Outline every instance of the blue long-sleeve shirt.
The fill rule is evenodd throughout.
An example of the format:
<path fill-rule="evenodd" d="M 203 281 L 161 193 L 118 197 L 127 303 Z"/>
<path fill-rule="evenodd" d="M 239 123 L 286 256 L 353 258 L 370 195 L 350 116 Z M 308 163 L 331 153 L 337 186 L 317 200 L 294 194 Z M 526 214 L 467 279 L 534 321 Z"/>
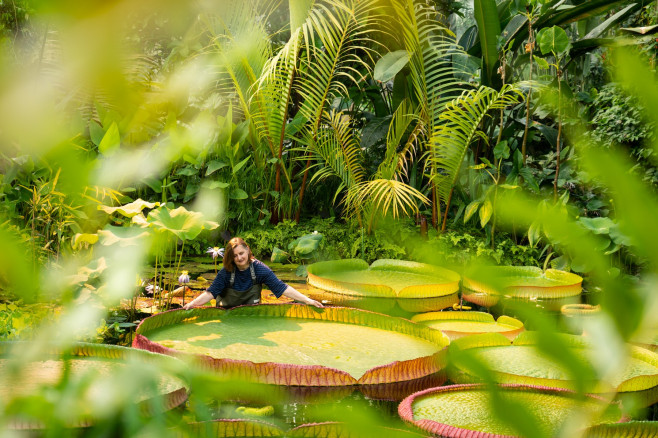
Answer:
<path fill-rule="evenodd" d="M 256 277 L 255 284 L 265 284 L 278 299 L 283 293 L 287 289 L 288 285 L 276 277 L 272 270 L 263 263 L 257 260 L 252 261 Z M 208 290 L 216 299 L 226 288 L 230 287 L 230 281 L 231 273 L 222 268 L 218 273 Z M 235 278 L 233 288 L 238 291 L 245 291 L 252 287 L 254 283 L 251 277 L 251 273 L 249 267 L 242 272 L 235 266 Z"/>

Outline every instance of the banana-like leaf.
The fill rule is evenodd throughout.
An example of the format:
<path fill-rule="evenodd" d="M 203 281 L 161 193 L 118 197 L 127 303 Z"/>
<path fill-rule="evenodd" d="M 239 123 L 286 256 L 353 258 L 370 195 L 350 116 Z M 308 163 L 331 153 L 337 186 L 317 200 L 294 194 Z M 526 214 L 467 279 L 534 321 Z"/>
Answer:
<path fill-rule="evenodd" d="M 378 60 L 374 69 L 373 76 L 377 81 L 384 82 L 392 80 L 409 62 L 409 55 L 406 50 L 399 50 L 397 51 L 388 53 Z"/>
<path fill-rule="evenodd" d="M 144 319 L 137 329 L 133 346 L 159 352 L 198 357 L 205 366 L 209 365 L 222 375 L 236 375 L 256 382 L 283 385 L 326 387 L 338 387 L 348 385 L 385 385 L 407 380 L 422 379 L 436 373 L 446 365 L 442 358 L 449 341 L 447 337 L 438 331 L 420 326 L 404 319 L 393 319 L 381 314 L 337 307 L 318 310 L 312 307 L 299 305 L 274 305 L 242 306 L 228 310 L 205 308 L 164 312 Z"/>
<path fill-rule="evenodd" d="M 474 0 L 474 14 L 476 22 L 478 26 L 479 39 L 482 46 L 483 62 L 482 68 L 483 74 L 483 85 L 489 85 L 491 82 L 491 77 L 494 66 L 498 61 L 498 40 L 501 33 L 501 27 L 499 19 L 495 0 Z"/>
<path fill-rule="evenodd" d="M 501 315 L 496 322 L 491 314 L 482 312 L 430 312 L 414 315 L 411 320 L 441 331 L 447 335 L 451 340 L 474 334 L 495 332 L 500 333 L 512 340 L 520 333 L 524 330 L 524 324 L 517 319 Z"/>
<path fill-rule="evenodd" d="M 453 385 L 429 389 L 410 395 L 399 406 L 398 411 L 402 419 L 436 436 L 489 438 L 519 436 L 519 431 L 515 427 L 501 420 L 496 412 L 495 405 L 501 410 L 501 403 L 515 410 L 514 415 L 523 416 L 531 427 L 532 436 L 553 436 L 556 431 L 561 430 L 570 422 L 583 418 L 595 418 L 597 423 L 613 423 L 624 420 L 619 405 L 609 405 L 604 399 L 593 396 L 582 397 L 571 391 L 543 386 L 517 385 L 497 385 L 493 395 L 490 386 L 478 384 L 471 385 Z M 589 423 L 581 426 L 586 427 L 593 424 Z"/>
<path fill-rule="evenodd" d="M 457 180 L 467 149 L 476 137 L 480 137 L 487 141 L 487 137 L 477 128 L 490 111 L 500 109 L 518 102 L 523 96 L 516 86 L 507 84 L 499 91 L 484 86 L 476 90 L 465 91 L 460 97 L 450 102 L 440 117 L 443 123 L 435 129 L 430 140 L 430 161 L 436 166 L 437 172 L 433 178 L 437 185 L 439 195 L 446 204 L 450 193 Z"/>

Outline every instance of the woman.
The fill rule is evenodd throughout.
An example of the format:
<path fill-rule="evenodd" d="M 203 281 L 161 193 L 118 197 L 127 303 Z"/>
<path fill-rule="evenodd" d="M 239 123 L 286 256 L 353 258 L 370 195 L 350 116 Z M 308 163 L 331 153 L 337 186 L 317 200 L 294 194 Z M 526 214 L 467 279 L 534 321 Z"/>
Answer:
<path fill-rule="evenodd" d="M 324 307 L 321 303 L 306 296 L 278 279 L 270 268 L 254 258 L 249 247 L 242 238 L 237 237 L 230 240 L 226 247 L 223 262 L 223 267 L 219 272 L 210 287 L 183 308 L 187 310 L 193 307 L 204 305 L 215 298 L 219 307 L 231 308 L 239 305 L 260 303 L 262 283 L 266 284 L 278 299 L 282 295 L 297 301 L 320 308 Z"/>

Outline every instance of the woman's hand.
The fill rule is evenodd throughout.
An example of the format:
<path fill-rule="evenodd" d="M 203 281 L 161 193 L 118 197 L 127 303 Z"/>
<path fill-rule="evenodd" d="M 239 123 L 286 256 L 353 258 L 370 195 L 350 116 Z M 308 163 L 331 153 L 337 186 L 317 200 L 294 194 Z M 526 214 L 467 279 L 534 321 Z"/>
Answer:
<path fill-rule="evenodd" d="M 305 304 L 311 305 L 318 308 L 324 308 L 324 305 L 318 301 L 310 298 L 308 298 L 308 300 Z"/>

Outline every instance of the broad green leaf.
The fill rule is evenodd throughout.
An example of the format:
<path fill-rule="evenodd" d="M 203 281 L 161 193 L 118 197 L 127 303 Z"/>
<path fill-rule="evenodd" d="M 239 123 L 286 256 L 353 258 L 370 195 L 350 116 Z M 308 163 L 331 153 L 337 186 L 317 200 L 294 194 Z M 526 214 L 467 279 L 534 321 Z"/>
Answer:
<path fill-rule="evenodd" d="M 549 67 L 549 62 L 545 59 L 534 55 L 533 58 L 539 67 L 544 69 L 548 69 Z"/>
<path fill-rule="evenodd" d="M 481 227 L 483 227 L 488 223 L 492 216 L 493 212 L 493 207 L 491 201 L 487 198 L 482 205 L 482 206 L 479 211 L 480 223 Z"/>
<path fill-rule="evenodd" d="M 541 50 L 542 54 L 552 53 L 556 55 L 559 55 L 566 51 L 569 45 L 569 39 L 564 29 L 557 26 L 554 26 L 550 28 L 544 28 L 539 31 L 537 35 L 537 41 Z"/>
<path fill-rule="evenodd" d="M 270 258 L 271 262 L 276 263 L 283 263 L 287 261 L 288 257 L 288 253 L 284 251 L 277 247 L 275 247 L 272 251 L 271 257 Z"/>
<path fill-rule="evenodd" d="M 197 175 L 198 171 L 195 167 L 191 166 L 186 166 L 186 167 L 179 169 L 176 173 L 176 175 L 189 176 Z"/>
<path fill-rule="evenodd" d="M 103 137 L 98 147 L 99 152 L 106 156 L 112 155 L 120 146 L 121 139 L 118 127 L 116 123 L 117 122 L 113 122 Z"/>
<path fill-rule="evenodd" d="M 507 140 L 501 140 L 494 148 L 494 155 L 495 159 L 505 159 L 509 158 L 510 154 L 510 148 L 509 148 Z"/>
<path fill-rule="evenodd" d="M 240 200 L 246 199 L 248 198 L 248 194 L 244 190 L 237 188 L 232 188 L 230 192 L 229 198 L 231 199 Z"/>
<path fill-rule="evenodd" d="M 219 188 L 220 189 L 224 189 L 228 188 L 230 184 L 229 183 L 218 181 L 212 180 L 210 181 L 206 181 L 201 185 L 204 187 L 210 189 L 215 189 Z"/>
<path fill-rule="evenodd" d="M 216 223 L 204 220 L 202 213 L 190 211 L 181 206 L 173 210 L 163 207 L 151 211 L 147 218 L 147 222 L 156 230 L 162 232 L 170 232 L 182 240 L 191 240 L 197 237 L 200 232 L 205 229 L 213 229 L 219 226 Z"/>
<path fill-rule="evenodd" d="M 464 223 L 468 222 L 469 219 L 473 216 L 480 206 L 480 202 L 478 201 L 471 201 L 473 202 L 469 203 L 465 210 L 464 215 Z"/>
<path fill-rule="evenodd" d="M 76 233 L 71 240 L 71 246 L 75 249 L 79 249 L 82 243 L 86 243 L 92 245 L 98 242 L 99 238 L 98 234 L 80 233 Z"/>
<path fill-rule="evenodd" d="M 241 170 L 251 157 L 249 156 L 248 156 L 240 162 L 234 166 L 232 170 L 233 174 L 236 174 Z"/>
<path fill-rule="evenodd" d="M 396 50 L 398 51 L 388 53 L 378 60 L 375 66 L 373 77 L 380 82 L 386 82 L 393 79 L 397 74 L 403 68 L 408 64 L 410 58 L 408 52 L 405 50 Z"/>
<path fill-rule="evenodd" d="M 101 126 L 97 123 L 95 121 L 91 120 L 88 125 L 89 129 L 90 138 L 95 145 L 99 146 L 105 134 L 105 132 Z"/>
<path fill-rule="evenodd" d="M 501 33 L 501 28 L 495 0 L 474 0 L 474 14 L 478 29 L 483 58 L 483 78 L 486 78 L 481 85 L 490 85 L 493 72 L 494 66 L 498 60 L 498 39 Z"/>
<path fill-rule="evenodd" d="M 595 234 L 610 234 L 610 229 L 616 225 L 613 220 L 607 217 L 587 218 L 581 218 L 577 219 L 584 227 L 591 231 Z"/>
<path fill-rule="evenodd" d="M 187 202 L 195 196 L 199 191 L 201 187 L 200 183 L 197 181 L 188 181 L 185 192 L 183 202 Z"/>
<path fill-rule="evenodd" d="M 108 225 L 102 230 L 98 230 L 99 242 L 104 246 L 117 245 L 121 247 L 144 245 L 146 240 L 150 235 L 149 231 L 142 228 L 110 226 Z"/>
<path fill-rule="evenodd" d="M 218 160 L 213 160 L 208 163 L 206 172 L 206 176 L 210 175 L 216 171 L 228 166 L 228 163 Z"/>
<path fill-rule="evenodd" d="M 141 199 L 136 200 L 123 206 L 113 207 L 102 205 L 98 206 L 98 209 L 110 214 L 117 212 L 126 217 L 132 217 L 142 212 L 146 208 L 152 209 L 160 205 L 160 202 L 156 202 L 152 203 Z"/>

